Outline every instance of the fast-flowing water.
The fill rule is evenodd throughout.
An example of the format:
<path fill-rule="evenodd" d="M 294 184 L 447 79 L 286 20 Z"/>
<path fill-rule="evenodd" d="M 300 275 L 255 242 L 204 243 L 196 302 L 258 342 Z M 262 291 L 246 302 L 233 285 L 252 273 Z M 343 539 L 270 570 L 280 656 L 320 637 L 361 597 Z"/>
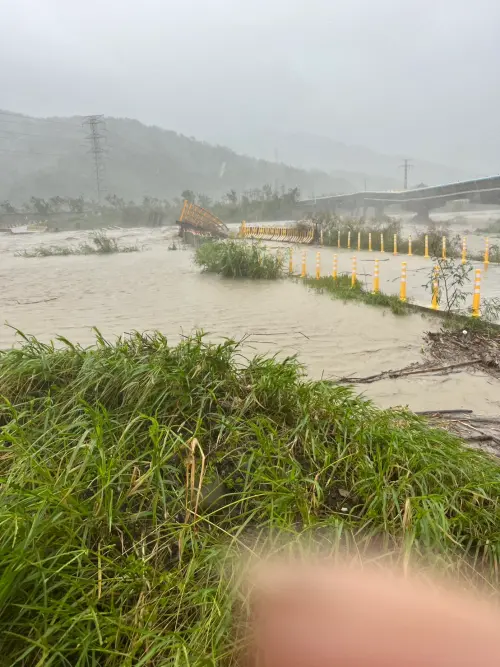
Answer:
<path fill-rule="evenodd" d="M 212 339 L 231 337 L 245 340 L 245 353 L 298 355 L 311 377 L 364 376 L 421 360 L 422 332 L 438 326 L 435 321 L 417 315 L 397 317 L 382 309 L 356 304 L 344 304 L 325 295 L 311 292 L 295 280 L 270 281 L 225 280 L 213 275 L 203 274 L 194 266 L 192 249 L 169 251 L 175 230 L 128 229 L 107 232 L 125 244 L 139 244 L 143 251 L 126 254 L 30 258 L 16 257 L 15 252 L 37 244 L 76 244 L 88 236 L 85 232 L 17 236 L 5 234 L 0 235 L 0 303 L 3 322 L 46 341 L 59 335 L 83 344 L 92 344 L 95 326 L 108 338 L 130 331 L 161 330 L 174 342 L 197 328 L 205 330 Z M 460 373 L 444 377 L 414 377 L 362 385 L 357 388 L 383 406 L 409 404 L 414 410 L 469 408 L 485 413 L 498 414 L 500 407 L 500 384 L 485 375 Z M 382 289 L 385 281 L 395 292 L 401 258 L 391 258 L 387 252 L 387 262 L 381 265 Z M 16 344 L 16 332 L 6 324 L 0 327 L 0 348 Z M 352 252 L 339 252 L 339 270 L 349 270 Z M 373 253 L 360 262 L 360 272 L 368 274 L 373 266 Z M 322 249 L 323 273 L 328 273 L 333 252 Z M 307 250 L 311 274 L 316 249 Z M 301 252 L 297 249 L 294 263 L 297 269 Z M 415 270 L 421 265 L 422 258 L 415 259 Z"/>

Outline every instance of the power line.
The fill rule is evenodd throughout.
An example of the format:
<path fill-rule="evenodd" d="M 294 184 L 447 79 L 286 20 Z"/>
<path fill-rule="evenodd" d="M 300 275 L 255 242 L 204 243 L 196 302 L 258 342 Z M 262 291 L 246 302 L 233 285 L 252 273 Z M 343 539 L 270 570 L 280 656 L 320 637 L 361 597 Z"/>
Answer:
<path fill-rule="evenodd" d="M 404 169 L 404 190 L 408 190 L 408 172 L 414 165 L 410 163 L 410 159 L 409 158 L 405 158 L 403 162 L 405 163 L 399 167 Z"/>
<path fill-rule="evenodd" d="M 90 115 L 85 117 L 82 125 L 89 127 L 89 133 L 86 138 L 90 144 L 89 153 L 92 155 L 96 182 L 97 198 L 99 204 L 101 200 L 101 194 L 104 189 L 104 155 L 105 151 L 102 144 L 104 137 L 103 131 L 105 131 L 105 123 L 103 115 Z"/>

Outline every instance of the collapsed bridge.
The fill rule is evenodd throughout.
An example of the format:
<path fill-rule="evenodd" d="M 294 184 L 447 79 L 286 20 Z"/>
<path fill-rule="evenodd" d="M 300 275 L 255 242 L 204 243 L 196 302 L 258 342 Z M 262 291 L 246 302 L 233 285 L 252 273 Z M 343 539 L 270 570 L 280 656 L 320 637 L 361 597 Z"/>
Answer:
<path fill-rule="evenodd" d="M 179 235 L 188 240 L 188 235 L 216 238 L 227 238 L 229 234 L 229 229 L 223 222 L 209 211 L 191 202 L 185 200 L 181 214 L 177 223 L 179 226 Z"/>

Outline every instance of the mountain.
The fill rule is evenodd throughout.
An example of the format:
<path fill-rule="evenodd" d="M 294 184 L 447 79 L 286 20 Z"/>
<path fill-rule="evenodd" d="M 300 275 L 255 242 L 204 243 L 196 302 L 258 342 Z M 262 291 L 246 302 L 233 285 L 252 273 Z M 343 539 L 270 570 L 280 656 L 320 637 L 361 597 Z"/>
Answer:
<path fill-rule="evenodd" d="M 218 198 L 232 188 L 239 193 L 261 187 L 266 183 L 285 188 L 299 187 L 304 195 L 351 191 L 355 185 L 346 178 L 331 175 L 317 169 L 307 170 L 240 155 L 223 146 L 213 145 L 157 127 L 146 126 L 138 121 L 122 118 L 105 118 L 105 125 L 99 131 L 99 143 L 104 147 L 102 179 L 106 192 L 131 200 L 140 200 L 146 195 L 154 197 L 172 199 L 186 189 Z M 60 118 L 34 118 L 0 110 L 0 200 L 7 199 L 18 205 L 33 196 L 45 198 L 56 195 L 68 197 L 96 197 L 95 178 L 88 140 L 89 127 L 82 125 L 84 117 Z"/>
<path fill-rule="evenodd" d="M 403 171 L 399 168 L 405 157 L 412 157 L 411 162 L 413 166 L 409 173 L 409 185 L 414 186 L 421 182 L 431 185 L 490 175 L 488 172 L 478 173 L 476 169 L 443 165 L 420 159 L 416 156 L 382 154 L 364 147 L 345 144 L 327 137 L 305 132 L 282 132 L 274 130 L 260 130 L 253 134 L 240 134 L 232 133 L 222 136 L 234 149 L 253 156 L 271 160 L 277 157 L 287 163 L 303 169 L 314 167 L 329 173 L 332 177 L 347 180 L 358 190 L 368 189 L 401 189 L 403 185 Z"/>

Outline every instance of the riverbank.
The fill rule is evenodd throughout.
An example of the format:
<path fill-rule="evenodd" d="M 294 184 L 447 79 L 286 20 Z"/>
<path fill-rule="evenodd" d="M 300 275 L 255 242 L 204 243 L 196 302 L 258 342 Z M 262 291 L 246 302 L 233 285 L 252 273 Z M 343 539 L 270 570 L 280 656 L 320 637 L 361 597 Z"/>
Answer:
<path fill-rule="evenodd" d="M 430 563 L 473 583 L 476 576 L 497 588 L 500 523 L 497 506 L 500 484 L 497 464 L 483 454 L 466 449 L 457 438 L 434 428 L 405 409 L 381 410 L 344 387 L 307 379 L 295 359 L 253 358 L 242 363 L 242 349 L 232 341 L 211 345 L 198 334 L 172 347 L 161 334 L 135 335 L 110 343 L 99 336 L 90 350 L 60 339 L 58 348 L 27 338 L 22 348 L 0 353 L 2 439 L 0 457 L 3 482 L 0 491 L 2 606 L 0 613 L 5 663 L 58 660 L 73 664 L 76 660 L 117 665 L 170 661 L 187 653 L 191 662 L 219 663 L 239 648 L 234 642 L 234 590 L 241 567 L 240 558 L 286 536 L 293 542 L 300 540 L 357 555 L 383 544 L 393 563 Z"/>

